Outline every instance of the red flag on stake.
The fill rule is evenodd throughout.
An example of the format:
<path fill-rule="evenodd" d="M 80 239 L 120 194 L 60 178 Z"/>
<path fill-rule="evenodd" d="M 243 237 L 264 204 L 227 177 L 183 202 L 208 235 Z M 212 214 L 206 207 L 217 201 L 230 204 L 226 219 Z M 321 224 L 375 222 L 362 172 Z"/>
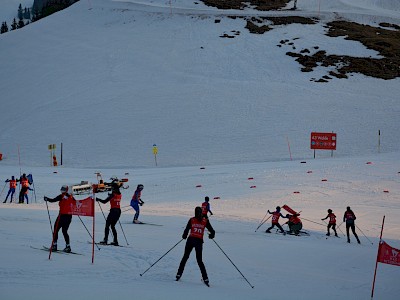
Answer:
<path fill-rule="evenodd" d="M 371 299 L 373 299 L 375 283 L 377 270 L 378 262 L 388 264 L 399 266 L 400 266 L 400 250 L 392 247 L 382 240 L 382 236 L 385 218 L 385 215 L 383 218 L 379 244 L 375 268 L 373 281 L 371 295 Z"/>
<path fill-rule="evenodd" d="M 89 196 L 88 198 L 81 200 L 72 201 L 70 202 L 68 214 L 82 216 L 94 216 L 94 201 L 92 196 Z"/>
<path fill-rule="evenodd" d="M 378 259 L 377 257 L 378 262 L 388 264 L 399 266 L 400 266 L 400 250 L 392 247 L 382 240 L 381 240 L 379 244 L 378 255 Z"/>

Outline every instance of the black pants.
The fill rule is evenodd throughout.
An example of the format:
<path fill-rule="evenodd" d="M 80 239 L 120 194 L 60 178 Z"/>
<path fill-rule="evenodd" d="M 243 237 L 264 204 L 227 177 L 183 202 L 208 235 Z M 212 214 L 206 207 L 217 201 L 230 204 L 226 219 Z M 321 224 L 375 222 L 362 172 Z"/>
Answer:
<path fill-rule="evenodd" d="M 27 187 L 22 187 L 19 194 L 19 203 L 24 203 L 24 198 L 26 193 L 28 189 Z M 27 200 L 27 205 L 28 203 L 28 198 Z"/>
<path fill-rule="evenodd" d="M 198 238 L 190 237 L 188 237 L 185 247 L 185 249 L 183 257 L 180 263 L 177 275 L 182 275 L 187 261 L 193 248 L 195 248 L 196 255 L 196 259 L 202 275 L 203 280 L 209 279 L 206 271 L 205 266 L 202 260 L 203 240 Z"/>
<path fill-rule="evenodd" d="M 64 214 L 62 214 L 57 217 L 54 227 L 54 244 L 57 244 L 58 237 L 58 233 L 61 228 L 62 230 L 62 231 L 65 241 L 67 245 L 70 244 L 70 239 L 68 234 L 68 230 L 72 219 L 72 215 Z"/>
<path fill-rule="evenodd" d="M 266 231 L 270 231 L 273 227 L 274 229 L 274 226 L 276 226 L 281 230 L 279 231 L 284 232 L 283 228 L 282 227 L 279 223 L 272 223 L 272 226 L 267 229 Z"/>
<path fill-rule="evenodd" d="M 329 223 L 327 227 L 328 234 L 330 234 L 330 229 L 331 227 L 334 232 L 336 236 L 337 235 L 336 226 L 336 225 L 337 224 Z"/>
<path fill-rule="evenodd" d="M 105 230 L 104 240 L 107 241 L 108 241 L 109 229 L 111 225 L 111 228 L 114 239 L 114 243 L 118 243 L 117 232 L 115 228 L 115 226 L 119 219 L 121 214 L 121 209 L 119 208 L 111 208 L 110 211 L 106 221 Z"/>
<path fill-rule="evenodd" d="M 350 241 L 349 230 L 351 227 L 352 232 L 356 238 L 358 242 L 360 242 L 358 236 L 355 231 L 355 224 L 353 223 L 346 223 L 346 229 L 347 237 L 348 241 Z"/>

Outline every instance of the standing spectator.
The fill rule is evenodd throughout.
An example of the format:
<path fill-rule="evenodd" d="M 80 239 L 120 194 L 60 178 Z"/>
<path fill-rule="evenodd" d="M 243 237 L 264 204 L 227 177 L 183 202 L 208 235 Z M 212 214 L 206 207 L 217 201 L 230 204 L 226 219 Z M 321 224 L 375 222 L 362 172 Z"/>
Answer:
<path fill-rule="evenodd" d="M 282 215 L 280 211 L 282 211 L 281 210 L 280 206 L 277 206 L 275 212 L 270 212 L 270 210 L 267 211 L 269 212 L 267 213 L 272 214 L 272 224 L 266 231 L 266 233 L 271 233 L 271 231 L 270 230 L 276 226 L 277 226 L 281 233 L 286 234 L 282 227 L 279 223 L 279 219 L 280 217 L 284 218 L 288 218 L 287 217 Z"/>
<path fill-rule="evenodd" d="M 70 242 L 70 238 L 68 232 L 69 227 L 72 220 L 72 216 L 69 212 L 69 208 L 71 201 L 75 201 L 74 197 L 68 193 L 68 186 L 64 185 L 61 188 L 61 194 L 54 198 L 49 198 L 44 195 L 44 200 L 50 202 L 59 202 L 59 214 L 54 225 L 54 229 L 52 247 L 52 251 L 57 251 L 58 233 L 61 228 L 65 240 L 66 246 L 63 251 L 68 253 L 71 252 Z"/>
<path fill-rule="evenodd" d="M 110 226 L 112 231 L 113 237 L 113 242 L 109 243 L 112 245 L 117 246 L 119 245 L 118 241 L 117 232 L 115 226 L 119 219 L 121 215 L 120 203 L 122 196 L 120 190 L 120 185 L 117 181 L 113 181 L 111 185 L 112 187 L 112 193 L 104 200 L 97 198 L 95 200 L 104 204 L 110 201 L 110 211 L 107 217 L 106 221 L 104 239 L 99 243 L 102 244 L 107 245 Z"/>
<path fill-rule="evenodd" d="M 182 236 L 183 239 L 187 239 L 183 256 L 178 269 L 176 277 L 176 282 L 180 279 L 182 275 L 187 261 L 193 248 L 195 248 L 196 255 L 196 259 L 202 275 L 203 282 L 209 287 L 209 281 L 207 273 L 202 259 L 203 243 L 204 243 L 203 239 L 205 228 L 207 228 L 210 233 L 208 238 L 213 239 L 215 236 L 215 232 L 208 219 L 203 217 L 201 207 L 195 207 L 195 216 L 190 219 L 189 220 L 185 229 Z"/>
<path fill-rule="evenodd" d="M 360 245 L 360 241 L 358 237 L 358 236 L 355 231 L 355 223 L 356 217 L 354 213 L 350 208 L 348 205 L 347 209 L 344 214 L 343 221 L 344 222 L 346 222 L 346 228 L 347 238 L 347 242 L 350 243 L 349 229 L 351 228 L 352 231 L 357 240 L 357 241 Z"/>
<path fill-rule="evenodd" d="M 7 194 L 6 198 L 3 203 L 6 203 L 9 196 L 11 193 L 10 203 L 12 203 L 17 183 L 17 181 L 13 175 L 10 181 L 8 178 L 5 182 L 9 182 L 9 190 Z"/>
<path fill-rule="evenodd" d="M 141 200 L 141 193 L 144 187 L 143 184 L 139 184 L 132 197 L 130 204 L 135 211 L 136 212 L 134 216 L 133 223 L 140 223 L 140 221 L 138 219 L 140 213 L 140 209 L 139 206 L 142 206 L 144 203 L 145 202 Z"/>
<path fill-rule="evenodd" d="M 203 217 L 208 218 L 208 213 L 209 211 L 210 215 L 214 215 L 213 214 L 210 207 L 209 201 L 209 197 L 207 196 L 206 195 L 205 200 L 202 204 L 202 213 Z"/>
<path fill-rule="evenodd" d="M 20 182 L 21 188 L 19 195 L 19 203 L 24 203 L 24 198 L 26 199 L 27 203 L 28 204 L 29 204 L 28 193 L 29 190 L 33 190 L 29 187 L 30 184 L 28 179 L 25 173 L 24 173 L 18 181 Z"/>
<path fill-rule="evenodd" d="M 327 220 L 325 219 L 329 218 L 329 221 L 327 227 L 327 236 L 330 236 L 330 228 L 332 228 L 334 232 L 336 237 L 338 237 L 336 229 L 336 216 L 332 211 L 331 209 L 328 209 L 328 215 L 324 218 L 320 220 Z"/>

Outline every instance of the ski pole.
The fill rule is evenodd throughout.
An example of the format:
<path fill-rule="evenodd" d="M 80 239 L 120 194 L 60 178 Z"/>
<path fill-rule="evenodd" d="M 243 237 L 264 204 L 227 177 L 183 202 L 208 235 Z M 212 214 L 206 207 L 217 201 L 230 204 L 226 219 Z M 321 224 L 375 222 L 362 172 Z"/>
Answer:
<path fill-rule="evenodd" d="M 265 217 L 267 216 L 268 212 L 267 212 L 262 219 L 260 223 L 256 229 L 255 232 L 266 222 L 269 218 L 268 219 L 264 221 Z"/>
<path fill-rule="evenodd" d="M 121 223 L 119 219 L 118 221 L 119 223 L 123 234 L 127 244 L 128 246 L 129 244 L 125 234 Z"/>
<path fill-rule="evenodd" d="M 219 245 L 214 239 L 212 239 L 214 242 L 222 252 L 232 264 L 237 270 L 246 281 L 251 287 L 252 288 L 254 288 L 253 284 L 252 286 L 251 284 L 247 279 L 237 267 L 228 256 Z"/>
<path fill-rule="evenodd" d="M 345 238 L 345 236 L 346 236 L 342 230 L 341 231 L 340 226 L 338 226 L 338 228 Z M 342 221 L 342 223 L 340 225 L 344 223 Z"/>
<path fill-rule="evenodd" d="M 107 220 L 101 206 L 99 202 L 98 203 L 98 204 L 102 213 L 103 216 L 107 224 Z M 113 237 L 112 229 L 110 232 L 112 237 Z"/>
<path fill-rule="evenodd" d="M 53 228 L 49 212 L 48 204 L 47 201 L 45 201 L 47 209 L 49 219 L 52 235 L 52 237 L 54 233 L 53 232 Z"/>
<path fill-rule="evenodd" d="M 35 203 L 37 203 L 36 193 L 35 190 L 35 186 L 34 182 L 32 182 L 33 186 L 33 190 L 35 199 Z"/>
<path fill-rule="evenodd" d="M 92 240 L 93 240 L 93 238 L 88 229 L 79 215 L 78 216 L 78 217 L 82 223 L 89 235 Z M 95 244 L 98 250 L 101 250 L 101 248 L 96 244 Z"/>
<path fill-rule="evenodd" d="M 360 231 L 372 245 L 373 243 L 363 232 L 355 223 L 355 227 L 356 226 L 359 231 L 360 229 Z"/>
<path fill-rule="evenodd" d="M 344 232 L 343 234 L 342 229 L 341 231 L 339 227 L 337 228 L 340 230 L 344 237 L 345 237 Z M 328 225 L 328 223 L 324 220 L 323 220 L 326 225 Z"/>
<path fill-rule="evenodd" d="M 139 275 L 142 276 L 151 268 L 165 256 L 180 243 L 183 241 L 183 238 L 179 241 L 172 247 L 162 256 L 142 273 Z"/>
<path fill-rule="evenodd" d="M 327 225 L 325 225 L 321 223 L 315 222 L 307 219 L 303 217 L 301 218 L 303 219 L 310 222 L 320 225 L 325 227 Z"/>
<path fill-rule="evenodd" d="M 346 236 L 340 228 L 340 226 L 345 222 L 343 222 L 339 225 L 338 226 L 339 231 L 340 230 L 344 237 L 346 237 Z"/>
<path fill-rule="evenodd" d="M 130 211 L 130 208 L 123 210 L 122 213 L 129 211 Z"/>
<path fill-rule="evenodd" d="M 0 193 L 0 198 L 7 184 L 7 181 L 2 189 L 2 191 Z"/>
<path fill-rule="evenodd" d="M 270 216 L 260 224 L 258 228 L 257 227 L 256 231 L 264 224 L 269 220 L 272 215 Z"/>

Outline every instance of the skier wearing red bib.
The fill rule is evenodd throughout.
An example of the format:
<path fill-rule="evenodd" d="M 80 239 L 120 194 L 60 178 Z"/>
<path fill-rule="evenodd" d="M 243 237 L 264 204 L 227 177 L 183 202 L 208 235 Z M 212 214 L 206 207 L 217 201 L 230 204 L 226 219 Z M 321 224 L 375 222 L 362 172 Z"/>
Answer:
<path fill-rule="evenodd" d="M 329 218 L 329 222 L 327 226 L 327 236 L 330 236 L 330 228 L 332 228 L 334 232 L 336 237 L 338 237 L 336 230 L 336 217 L 334 213 L 333 213 L 331 209 L 328 209 L 328 215 L 324 218 L 320 220 L 327 220 L 325 219 Z"/>
<path fill-rule="evenodd" d="M 207 196 L 206 195 L 205 200 L 202 204 L 202 213 L 203 217 L 208 218 L 208 213 L 209 211 L 210 215 L 213 215 L 209 202 L 209 197 Z"/>
<path fill-rule="evenodd" d="M 17 181 L 13 175 L 11 179 L 12 180 L 7 179 L 6 182 L 9 182 L 9 190 L 7 194 L 6 198 L 3 203 L 6 203 L 9 196 L 11 193 L 11 198 L 10 203 L 12 203 L 14 194 L 16 189 L 17 183 Z"/>
<path fill-rule="evenodd" d="M 354 213 L 350 208 L 349 205 L 344 213 L 343 222 L 346 222 L 346 228 L 347 238 L 347 242 L 350 243 L 350 238 L 349 231 L 350 227 L 353 233 L 356 238 L 357 241 L 360 245 L 360 241 L 358 237 L 358 236 L 355 231 L 355 223 L 356 217 Z"/>
<path fill-rule="evenodd" d="M 110 211 L 107 217 L 106 221 L 104 239 L 99 244 L 108 244 L 108 238 L 110 226 L 114 237 L 113 242 L 109 243 L 112 245 L 117 246 L 119 245 L 117 236 L 117 232 L 115 226 L 119 219 L 121 215 L 120 203 L 122 196 L 119 189 L 120 185 L 116 182 L 112 182 L 112 193 L 104 200 L 97 198 L 95 200 L 104 204 L 110 201 Z"/>
<path fill-rule="evenodd" d="M 213 239 L 215 236 L 215 232 L 208 219 L 202 216 L 202 207 L 195 207 L 195 217 L 193 217 L 189 220 L 185 229 L 183 233 L 182 238 L 187 240 L 185 247 L 184 254 L 179 266 L 176 277 L 177 282 L 181 278 L 187 261 L 193 248 L 195 248 L 196 255 L 196 259 L 201 272 L 204 283 L 209 287 L 209 281 L 208 277 L 202 258 L 203 242 L 204 244 L 203 238 L 206 227 L 210 233 L 208 238 Z"/>
<path fill-rule="evenodd" d="M 59 202 L 59 214 L 54 225 L 54 229 L 52 247 L 52 251 L 57 251 L 58 232 L 61 228 L 65 240 L 66 246 L 63 251 L 66 252 L 71 252 L 70 242 L 70 238 L 68 232 L 68 230 L 72 220 L 72 216 L 69 212 L 69 208 L 71 201 L 75 201 L 74 197 L 68 193 L 68 186 L 64 185 L 61 188 L 61 194 L 55 198 L 51 198 L 44 196 L 44 201 L 53 202 Z"/>
<path fill-rule="evenodd" d="M 289 233 L 294 233 L 295 235 L 299 235 L 302 228 L 302 222 L 300 218 L 299 219 L 299 214 L 294 214 L 292 215 L 288 214 L 287 213 L 286 218 L 290 219 L 284 224 L 288 224 L 289 229 Z"/>
<path fill-rule="evenodd" d="M 279 223 L 279 219 L 280 217 L 284 218 L 288 218 L 287 217 L 282 215 L 280 211 L 282 211 L 281 210 L 280 206 L 277 206 L 275 212 L 270 212 L 268 209 L 268 213 L 271 214 L 272 214 L 272 224 L 266 231 L 266 233 L 271 233 L 271 231 L 270 230 L 276 226 L 280 231 L 281 233 L 286 234 L 285 232 Z"/>

